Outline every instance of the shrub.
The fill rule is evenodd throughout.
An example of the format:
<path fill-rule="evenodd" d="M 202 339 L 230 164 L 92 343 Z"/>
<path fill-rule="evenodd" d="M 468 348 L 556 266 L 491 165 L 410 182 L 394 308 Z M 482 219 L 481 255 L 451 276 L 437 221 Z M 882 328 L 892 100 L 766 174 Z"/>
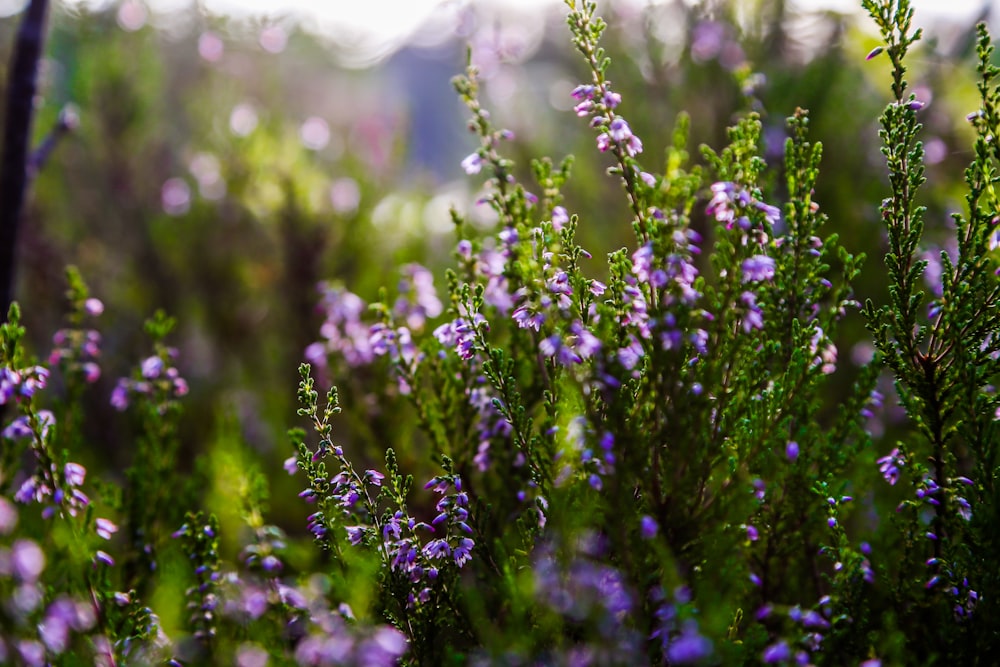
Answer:
<path fill-rule="evenodd" d="M 918 37 L 907 0 L 863 0 L 885 43 L 868 56 L 891 60 L 893 100 L 880 119 L 890 190 L 880 209 L 888 238 L 889 303 L 859 305 L 851 290 L 862 261 L 824 229 L 826 217 L 814 196 L 822 150 L 809 136 L 809 114 L 801 109 L 789 118 L 783 161 L 771 165 L 762 156 L 762 124 L 756 112 L 743 112 L 720 150 L 703 147 L 698 165 L 687 150 L 688 116 L 679 116 L 662 164 L 653 166 L 625 116 L 632 103 L 613 88 L 594 2 L 568 0 L 570 32 L 587 70 L 573 97 L 627 203 L 636 243 L 607 254 L 607 272 L 576 239 L 579 225 L 616 224 L 566 210 L 561 192 L 572 171 L 572 159 L 532 161 L 533 184 L 521 182 L 503 148 L 511 133 L 495 126 L 481 102 L 475 67 L 454 80 L 480 146 L 461 163 L 467 173 L 485 178 L 480 203 L 498 216 L 500 232 L 484 236 L 454 211 L 458 239 L 443 304 L 425 267 L 405 265 L 396 296 L 369 305 L 341 285 L 323 286 L 321 340 L 309 346 L 300 372 L 299 413 L 312 428 L 291 430 L 292 455 L 285 467 L 301 481 L 314 553 L 267 521 L 266 480 L 223 424 L 217 448 L 186 482 L 175 471 L 182 400 L 188 389 L 167 343 L 174 322 L 161 313 L 146 323 L 153 350 L 113 391 L 112 404 L 131 413 L 138 436 L 121 488 L 99 484 L 95 501 L 86 494 L 85 439 L 79 427 L 82 390 L 98 376 L 99 336 L 88 324 L 103 309 L 74 270 L 68 272 L 71 314 L 46 365 L 28 357 L 16 304 L 0 332 L 0 402 L 17 412 L 5 427 L 0 532 L 3 656 L 30 664 L 218 664 L 629 664 L 900 664 L 979 661 L 997 648 L 996 422 L 1000 407 L 993 386 L 998 346 L 995 192 L 1000 93 L 987 29 L 978 32 L 980 110 L 968 116 L 977 136 L 966 176 L 966 211 L 954 216 L 955 250 L 922 259 L 923 209 L 916 198 L 924 179 L 919 117 L 923 105 L 907 88 L 905 62 Z M 371 423 L 368 440 L 340 441 L 338 378 L 363 378 L 387 421 L 415 419 L 416 431 Z M 836 331 L 850 311 L 863 311 L 878 353 L 841 396 Z M 876 451 L 867 427 L 882 399 L 875 382 L 886 367 L 913 428 L 888 452 Z M 236 560 L 225 558 L 227 528 L 240 536 Z M 215 488 L 218 515 L 206 511 L 205 485 Z M 364 460 L 372 445 L 384 452 L 384 464 Z M 749 107 L 755 78 L 743 73 Z M 63 390 L 44 392 L 57 374 Z"/>

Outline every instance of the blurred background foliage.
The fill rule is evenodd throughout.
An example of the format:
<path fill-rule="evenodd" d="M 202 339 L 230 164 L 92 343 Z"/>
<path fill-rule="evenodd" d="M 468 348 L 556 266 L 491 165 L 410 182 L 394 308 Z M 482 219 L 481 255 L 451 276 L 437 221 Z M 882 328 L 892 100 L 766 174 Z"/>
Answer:
<path fill-rule="evenodd" d="M 494 220 L 476 203 L 478 182 L 458 165 L 476 145 L 448 78 L 463 71 L 470 45 L 495 122 L 517 135 L 509 149 L 527 183 L 531 157 L 576 155 L 574 174 L 566 188 L 566 207 L 581 215 L 580 236 L 596 278 L 606 271 L 605 254 L 633 241 L 626 205 L 584 119 L 575 118 L 569 93 L 586 73 L 571 46 L 559 3 L 504 13 L 502 2 L 443 3 L 439 16 L 389 53 L 360 64 L 343 43 L 280 11 L 263 17 L 225 17 L 192 7 L 161 13 L 135 0 L 94 7 L 54 4 L 35 127 L 39 143 L 68 104 L 80 118 L 77 130 L 63 139 L 34 184 L 20 239 L 17 298 L 23 305 L 34 352 L 43 358 L 65 312 L 64 266 L 75 263 L 102 301 L 103 377 L 87 396 L 85 433 L 93 448 L 74 457 L 114 478 L 130 460 L 130 424 L 108 402 L 115 381 L 149 352 L 140 323 L 160 307 L 180 322 L 170 342 L 181 350 L 178 366 L 191 385 L 182 430 L 182 470 L 212 469 L 213 506 L 227 503 L 226 470 L 258 466 L 271 481 L 271 519 L 299 532 L 306 512 L 280 462 L 292 453 L 284 431 L 295 423 L 296 369 L 306 346 L 319 338 L 318 282 L 329 279 L 372 302 L 384 285 L 393 300 L 401 263 L 419 261 L 433 270 L 441 297 L 456 238 L 448 208 L 462 210 L 487 234 Z M 798 106 L 811 110 L 812 138 L 825 146 L 817 199 L 850 251 L 869 255 L 856 296 L 883 301 L 885 240 L 876 205 L 888 191 L 877 136 L 877 117 L 887 98 L 888 60 L 864 61 L 877 39 L 860 15 L 776 0 L 650 3 L 620 0 L 600 4 L 610 25 L 605 44 L 613 58 L 610 76 L 624 100 L 622 109 L 645 144 L 644 165 L 658 172 L 679 111 L 691 114 L 690 151 L 697 162 L 699 145 L 723 146 L 726 127 L 750 108 L 762 113 L 767 160 L 780 164 L 787 118 Z M 990 14 L 989 4 L 957 21 L 934 20 L 909 77 L 921 99 L 930 186 L 923 192 L 931 236 L 948 228 L 950 213 L 961 209 L 962 171 L 972 156 L 965 114 L 974 110 L 973 25 Z M 374 372 L 331 363 L 329 378 L 340 386 L 346 413 L 338 421 L 338 437 L 364 464 L 380 462 L 384 446 L 394 445 L 405 468 L 426 479 L 437 472 L 426 460 L 405 400 L 373 382 Z M 852 313 L 838 342 L 844 391 L 871 352 L 860 316 Z M 19 14 L 0 19 L 0 58 L 7 64 Z M 775 178 L 769 202 L 782 201 L 781 176 Z"/>

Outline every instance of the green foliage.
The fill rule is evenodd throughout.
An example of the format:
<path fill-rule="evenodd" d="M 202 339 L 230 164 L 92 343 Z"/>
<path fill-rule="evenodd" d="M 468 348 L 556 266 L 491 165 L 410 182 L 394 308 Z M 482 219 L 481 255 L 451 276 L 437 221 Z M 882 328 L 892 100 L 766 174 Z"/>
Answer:
<path fill-rule="evenodd" d="M 884 294 L 858 304 L 865 248 L 848 247 L 850 204 L 822 193 L 841 167 L 828 168 L 817 126 L 827 109 L 789 108 L 779 148 L 760 77 L 744 60 L 726 65 L 726 135 L 702 144 L 702 114 L 675 112 L 673 132 L 662 132 L 664 109 L 637 94 L 627 58 L 610 58 L 622 40 L 591 0 L 567 1 L 569 31 L 584 68 L 572 93 L 576 115 L 594 131 L 590 148 L 556 160 L 525 149 L 489 110 L 489 80 L 472 63 L 453 81 L 476 144 L 461 166 L 482 181 L 478 201 L 496 225 L 456 206 L 449 214 L 459 241 L 446 272 L 406 262 L 397 289 L 379 288 L 384 267 L 419 256 L 385 229 L 373 236 L 375 211 L 362 208 L 329 227 L 311 194 L 329 164 L 295 146 L 280 117 L 265 119 L 260 130 L 214 140 L 230 187 L 225 203 L 191 202 L 184 231 L 167 210 L 140 229 L 149 239 L 121 241 L 147 250 L 151 274 L 179 278 L 167 306 L 206 296 L 194 313 L 154 310 L 136 364 L 111 391 L 118 442 L 128 444 L 122 473 L 88 484 L 86 467 L 104 469 L 93 391 L 101 388 L 100 335 L 92 323 L 104 310 L 75 267 L 66 271 L 68 314 L 46 362 L 32 357 L 18 304 L 0 327 L 0 439 L 0 652 L 31 664 L 411 664 L 977 664 L 1000 649 L 997 422 L 1000 321 L 996 237 L 1000 87 L 988 30 L 977 31 L 978 110 L 969 116 L 974 151 L 964 179 L 965 211 L 952 217 L 954 241 L 928 253 L 941 203 L 923 137 L 927 106 L 906 80 L 920 36 L 908 0 L 862 0 L 883 41 L 867 58 L 889 61 L 892 94 L 879 123 L 889 191 L 879 210 L 886 235 Z M 164 74 L 149 55 L 104 67 L 93 53 L 82 62 L 81 100 L 123 99 L 96 129 L 114 163 L 129 152 L 156 154 L 152 128 L 165 123 L 147 89 L 130 91 L 130 78 L 148 74 L 150 90 Z M 228 330 L 248 357 L 224 374 L 267 385 L 256 404 L 237 397 L 221 406 L 184 378 L 212 375 L 211 355 L 188 362 L 171 341 L 192 342 L 209 329 Z M 298 364 L 297 415 L 308 428 L 289 429 L 288 481 L 277 475 L 264 415 L 289 409 L 288 377 L 276 383 L 274 371 L 305 348 L 308 362 Z M 183 248 L 207 234 L 202 250 L 236 230 L 233 243 L 253 250 L 222 269 L 208 261 L 183 267 Z M 273 296 L 282 331 L 259 333 L 232 303 L 251 299 L 250 282 Z M 336 239 L 338 280 L 322 284 L 320 341 L 308 316 L 322 255 Z M 860 309 L 876 352 L 870 363 L 845 361 Z M 888 423 L 877 387 L 890 374 L 907 421 Z M 682 66 L 694 76 L 702 56 L 693 45 Z M 377 173 L 358 185 L 366 195 L 381 187 Z M 436 272 L 447 278 L 444 304 L 432 284 Z M 143 304 L 138 285 L 116 287 Z M 132 175 L 124 161 L 114 167 L 123 183 Z M 878 182 L 858 188 L 860 207 Z"/>

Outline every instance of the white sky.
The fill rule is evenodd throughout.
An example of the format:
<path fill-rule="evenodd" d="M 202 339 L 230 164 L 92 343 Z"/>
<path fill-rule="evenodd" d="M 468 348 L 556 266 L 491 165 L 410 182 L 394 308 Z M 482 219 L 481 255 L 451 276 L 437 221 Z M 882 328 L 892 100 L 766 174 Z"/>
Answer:
<path fill-rule="evenodd" d="M 390 50 L 404 41 L 418 28 L 435 16 L 446 22 L 462 7 L 473 1 L 478 1 L 488 8 L 499 11 L 509 11 L 525 16 L 536 12 L 540 15 L 555 5 L 562 4 L 562 0 L 200 0 L 200 4 L 209 12 L 240 17 L 256 15 L 281 16 L 291 14 L 300 16 L 308 29 L 347 43 L 360 51 L 375 53 Z M 984 0 L 913 0 L 916 25 L 931 26 L 952 19 L 968 24 L 984 4 Z M 793 7 L 804 9 L 825 9 L 844 12 L 860 11 L 860 0 L 790 0 Z M 191 7 L 193 0 L 142 0 L 155 13 L 166 14 Z M 67 6 L 86 6 L 95 10 L 113 4 L 116 0 L 56 0 Z M 27 0 L 0 0 L 0 18 L 20 11 L 27 4 Z M 665 0 L 632 0 L 638 5 Z M 988 0 L 996 9 L 1000 9 L 1000 0 Z M 446 32 L 455 27 L 453 23 L 441 25 Z M 684 0 L 689 4 L 697 4 L 697 0 Z"/>

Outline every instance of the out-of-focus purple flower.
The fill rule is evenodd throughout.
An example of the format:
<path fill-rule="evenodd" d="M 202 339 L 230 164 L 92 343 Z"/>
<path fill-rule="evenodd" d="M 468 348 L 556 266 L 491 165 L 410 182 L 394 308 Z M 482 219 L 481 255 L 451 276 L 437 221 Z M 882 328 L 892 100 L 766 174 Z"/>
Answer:
<path fill-rule="evenodd" d="M 84 303 L 84 312 L 91 316 L 100 316 L 104 311 L 104 304 L 100 299 L 94 298 L 88 298 Z"/>
<path fill-rule="evenodd" d="M 791 657 L 791 650 L 786 641 L 781 640 L 765 648 L 762 655 L 763 662 L 769 664 L 773 664 L 789 660 Z"/>
<path fill-rule="evenodd" d="M 658 529 L 658 525 L 654 518 L 648 515 L 644 515 L 641 519 L 640 524 L 640 534 L 643 539 L 652 539 L 657 535 Z"/>
<path fill-rule="evenodd" d="M 115 562 L 114 558 L 109 554 L 101 550 L 99 550 L 95 553 L 94 560 L 95 565 L 99 563 L 108 566 L 114 566 Z"/>
<path fill-rule="evenodd" d="M 27 667 L 42 667 L 46 664 L 45 653 L 45 648 L 42 643 L 34 640 L 20 640 L 16 645 L 19 656 L 23 664 Z"/>
<path fill-rule="evenodd" d="M 366 641 L 358 648 L 356 660 L 356 664 L 371 667 L 393 667 L 398 664 L 399 658 L 407 651 L 407 641 L 404 635 L 398 630 L 390 626 L 380 626 L 371 638 Z"/>
<path fill-rule="evenodd" d="M 970 503 L 963 497 L 959 497 L 955 500 L 958 507 L 958 515 L 966 521 L 970 521 L 972 517 L 972 511 Z"/>
<path fill-rule="evenodd" d="M 105 518 L 96 518 L 95 525 L 96 533 L 105 540 L 110 540 L 112 535 L 118 531 L 118 526 L 111 521 Z"/>
<path fill-rule="evenodd" d="M 64 475 L 67 483 L 71 486 L 80 486 L 84 483 L 86 474 L 86 469 L 80 464 L 72 462 L 68 462 L 64 468 Z"/>
<path fill-rule="evenodd" d="M 763 255 L 756 255 L 743 261 L 742 267 L 743 282 L 752 282 L 770 280 L 774 277 L 775 263 L 773 258 Z"/>
<path fill-rule="evenodd" d="M 759 329 L 763 328 L 764 323 L 762 311 L 756 302 L 756 297 L 753 292 L 746 291 L 741 294 L 740 299 L 746 307 L 746 311 L 742 321 L 742 327 L 744 331 L 748 333 L 754 329 Z"/>
<path fill-rule="evenodd" d="M 32 397 L 38 390 L 43 389 L 47 386 L 47 381 L 50 373 L 48 369 L 42 366 L 36 366 L 26 369 L 21 374 L 21 381 L 20 392 L 23 397 Z"/>
<path fill-rule="evenodd" d="M 11 533 L 17 524 L 19 516 L 17 509 L 12 503 L 5 498 L 0 497 L 0 535 L 7 535 Z"/>
<path fill-rule="evenodd" d="M 46 564 L 45 554 L 35 541 L 28 539 L 19 539 L 11 546 L 10 555 L 11 574 L 20 582 L 30 584 L 36 582 L 44 569 Z"/>
<path fill-rule="evenodd" d="M 118 382 L 112 392 L 110 401 L 112 406 L 118 411 L 122 411 L 126 409 L 129 402 L 127 384 L 127 380 L 123 378 L 118 381 Z"/>
<path fill-rule="evenodd" d="M 798 457 L 800 452 L 798 443 L 794 441 L 789 441 L 786 446 L 786 456 L 790 461 L 794 462 Z"/>
<path fill-rule="evenodd" d="M 144 378 L 149 379 L 154 379 L 159 377 L 164 367 L 164 361 L 158 356 L 151 356 L 144 360 L 141 365 L 141 373 Z"/>
<path fill-rule="evenodd" d="M 269 660 L 269 656 L 267 650 L 257 644 L 248 642 L 244 642 L 237 648 L 235 656 L 235 663 L 236 667 L 267 667 Z"/>
<path fill-rule="evenodd" d="M 680 635 L 669 643 L 667 650 L 667 656 L 671 664 L 683 665 L 700 663 L 710 656 L 713 650 L 712 643 L 706 638 L 698 633 L 697 624 L 690 620 L 685 625 Z"/>
<path fill-rule="evenodd" d="M 3 437 L 11 440 L 29 437 L 33 434 L 27 417 L 22 416 L 15 419 L 0 433 Z"/>
<path fill-rule="evenodd" d="M 558 232 L 562 230 L 564 226 L 568 223 L 570 219 L 567 210 L 561 206 L 557 206 L 553 208 L 552 215 L 552 222 L 554 230 Z"/>

